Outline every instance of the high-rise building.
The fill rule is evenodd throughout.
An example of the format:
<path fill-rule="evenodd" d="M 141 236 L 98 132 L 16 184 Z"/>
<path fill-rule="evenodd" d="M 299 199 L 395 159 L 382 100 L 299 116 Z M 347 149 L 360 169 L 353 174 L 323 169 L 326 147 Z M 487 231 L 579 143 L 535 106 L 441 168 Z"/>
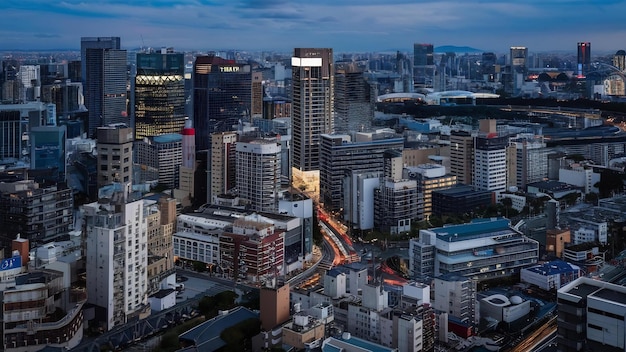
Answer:
<path fill-rule="evenodd" d="M 87 73 L 87 63 L 86 59 L 87 49 L 114 49 L 118 50 L 121 49 L 120 42 L 121 44 L 120 37 L 81 37 L 81 62 L 80 60 L 81 70 L 80 74 L 83 81 L 84 86 Z"/>
<path fill-rule="evenodd" d="M 210 172 L 208 173 L 209 181 L 209 192 L 207 201 L 212 204 L 214 197 L 229 193 L 236 187 L 236 152 L 237 134 L 234 132 L 218 132 L 211 135 L 211 148 L 209 156 L 209 164 Z"/>
<path fill-rule="evenodd" d="M 614 56 L 612 62 L 613 65 L 621 71 L 625 71 L 626 69 L 626 51 L 624 50 L 618 50 Z"/>
<path fill-rule="evenodd" d="M 591 42 L 579 42 L 577 45 L 577 66 L 576 70 L 578 78 L 584 78 L 589 71 L 591 62 Z"/>
<path fill-rule="evenodd" d="M 334 73 L 333 50 L 329 48 L 295 48 L 292 60 L 292 80 L 293 90 L 292 99 L 293 143 L 293 152 L 292 167 L 303 173 L 320 170 L 320 147 L 321 135 L 325 133 L 332 133 L 334 129 L 334 118 L 333 114 L 334 108 Z"/>
<path fill-rule="evenodd" d="M 85 104 L 88 110 L 88 118 L 86 130 L 89 137 L 95 136 L 96 130 L 99 127 L 117 123 L 124 123 L 129 124 L 127 109 L 127 55 L 126 50 L 119 50 L 119 37 L 113 38 L 81 38 L 81 51 L 84 69 L 83 84 L 85 91 Z"/>
<path fill-rule="evenodd" d="M 30 132 L 30 143 L 31 147 L 30 154 L 30 164 L 31 170 L 41 171 L 45 171 L 47 176 L 57 181 L 62 182 L 66 180 L 66 143 L 67 135 L 66 126 L 42 126 L 32 128 Z"/>
<path fill-rule="evenodd" d="M 512 72 L 519 72 L 523 73 L 527 72 L 528 60 L 528 48 L 521 46 L 516 46 L 514 47 L 510 47 L 510 54 L 509 63 Z"/>
<path fill-rule="evenodd" d="M 281 167 L 281 147 L 275 140 L 265 139 L 256 139 L 249 142 L 237 142 L 236 147 L 236 183 L 238 195 L 242 201 L 253 210 L 273 213 L 278 210 L 278 194 L 280 189 Z"/>
<path fill-rule="evenodd" d="M 147 181 L 158 180 L 159 184 L 166 186 L 171 189 L 178 186 L 179 169 L 182 163 L 182 135 L 177 133 L 169 133 L 147 138 L 134 143 L 136 159 L 136 163 L 141 166 L 141 173 L 143 174 L 142 181 Z"/>
<path fill-rule="evenodd" d="M 211 135 L 216 132 L 229 131 L 242 120 L 249 120 L 251 108 L 252 76 L 250 65 L 238 63 L 234 60 L 228 60 L 214 56 L 199 56 L 195 59 L 193 75 L 193 109 L 194 127 L 196 131 L 196 150 L 209 150 L 211 146 Z"/>
<path fill-rule="evenodd" d="M 112 125 L 105 127 L 98 127 L 97 132 L 97 182 L 98 188 L 115 183 L 121 183 L 127 195 L 129 194 L 132 186 L 133 146 L 133 140 L 134 138 L 132 130 L 124 125 Z"/>
<path fill-rule="evenodd" d="M 366 67 L 365 62 L 337 62 L 335 65 L 335 110 L 336 117 L 334 123 L 336 132 L 345 133 L 352 131 L 368 131 L 371 126 L 371 122 L 374 116 L 374 103 L 371 85 L 365 80 L 364 74 Z"/>
<path fill-rule="evenodd" d="M 472 183 L 474 146 L 474 138 L 470 132 L 464 131 L 452 131 L 450 135 L 450 174 L 457 176 L 457 182 L 461 184 L 471 185 Z"/>
<path fill-rule="evenodd" d="M 73 203 L 72 190 L 64 183 L 47 186 L 40 185 L 31 180 L 0 183 L 0 222 L 2 226 L 1 235 L 3 247 L 8 248 L 12 239 L 19 234 L 20 238 L 28 239 L 32 246 L 62 239 L 67 236 L 73 223 Z"/>
<path fill-rule="evenodd" d="M 134 317 L 149 313 L 147 302 L 148 283 L 147 276 L 148 252 L 147 246 L 148 242 L 146 218 L 149 212 L 142 199 L 126 203 L 123 197 L 112 197 L 112 199 L 102 198 L 99 201 L 82 206 L 86 227 L 85 231 L 88 303 L 93 304 L 96 311 L 95 318 L 103 329 L 109 330 L 116 326 L 124 324 Z"/>
<path fill-rule="evenodd" d="M 184 126 L 186 118 L 185 111 L 184 66 L 184 55 L 166 50 L 155 53 L 137 53 L 137 59 L 136 74 L 134 78 L 133 98 L 134 102 L 133 106 L 135 122 L 134 130 L 136 140 L 168 133 L 180 133 Z"/>
<path fill-rule="evenodd" d="M 507 164 L 507 182 L 508 186 L 517 186 L 520 190 L 525 190 L 527 184 L 544 180 L 548 175 L 548 162 L 546 144 L 543 139 L 543 135 L 525 134 L 520 134 L 510 140 L 507 152 L 508 163 Z"/>
<path fill-rule="evenodd" d="M 490 191 L 496 194 L 506 190 L 507 166 L 507 157 L 508 135 L 504 132 L 497 132 L 496 127 L 496 120 L 481 120 L 479 133 L 474 140 L 474 156 L 473 185 L 478 190 L 485 190 Z"/>
<path fill-rule="evenodd" d="M 344 134 L 322 134 L 320 144 L 320 201 L 328 211 L 340 211 L 344 206 L 344 178 L 351 172 L 360 173 L 383 172 L 383 156 L 386 151 L 392 149 L 402 151 L 404 139 L 394 133 L 382 132 L 384 133 L 356 133 L 354 137 Z"/>
<path fill-rule="evenodd" d="M 413 72 L 414 88 L 416 92 L 426 88 L 433 88 L 435 72 L 436 68 L 434 61 L 434 48 L 432 44 L 416 43 L 414 45 L 413 68 Z"/>

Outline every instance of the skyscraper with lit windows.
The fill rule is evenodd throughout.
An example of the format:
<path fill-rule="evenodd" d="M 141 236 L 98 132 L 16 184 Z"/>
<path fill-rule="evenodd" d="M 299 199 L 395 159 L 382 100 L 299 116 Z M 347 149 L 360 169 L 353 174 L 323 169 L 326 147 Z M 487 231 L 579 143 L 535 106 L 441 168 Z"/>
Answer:
<path fill-rule="evenodd" d="M 146 137 L 152 137 L 164 134 L 179 133 L 183 130 L 186 118 L 185 111 L 184 70 L 184 55 L 180 53 L 174 53 L 172 49 L 164 49 L 159 52 L 137 54 L 137 71 L 133 83 L 134 102 L 133 106 L 135 119 L 135 139 L 140 140 Z"/>

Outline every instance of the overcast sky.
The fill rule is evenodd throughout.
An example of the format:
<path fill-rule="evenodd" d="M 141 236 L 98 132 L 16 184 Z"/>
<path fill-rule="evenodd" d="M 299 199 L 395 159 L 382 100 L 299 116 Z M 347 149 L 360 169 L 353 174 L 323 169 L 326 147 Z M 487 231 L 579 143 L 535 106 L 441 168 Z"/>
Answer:
<path fill-rule="evenodd" d="M 521 0 L 513 1 L 479 0 L 438 1 L 406 0 L 155 0 L 2 0 L 0 7 L 0 50 L 23 49 L 79 49 L 81 36 L 120 36 L 123 48 L 172 46 L 178 50 L 220 50 L 225 49 L 290 51 L 295 47 L 331 47 L 337 52 L 402 50 L 411 52 L 413 42 L 431 43 L 437 47 L 445 45 L 469 46 L 485 51 L 506 52 L 510 46 L 527 46 L 531 52 L 558 50 L 576 52 L 577 41 L 592 42 L 592 52 L 626 49 L 626 2 L 616 0 Z"/>

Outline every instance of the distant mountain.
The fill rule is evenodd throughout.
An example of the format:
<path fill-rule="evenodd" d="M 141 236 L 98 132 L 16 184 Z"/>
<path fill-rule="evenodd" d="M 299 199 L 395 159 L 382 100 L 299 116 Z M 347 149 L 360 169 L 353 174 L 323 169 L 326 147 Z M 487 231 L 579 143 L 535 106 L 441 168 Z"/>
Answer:
<path fill-rule="evenodd" d="M 435 53 L 445 53 L 449 52 L 460 53 L 473 53 L 484 52 L 484 50 L 474 48 L 466 46 L 457 46 L 448 45 L 444 46 L 439 46 L 434 48 Z"/>

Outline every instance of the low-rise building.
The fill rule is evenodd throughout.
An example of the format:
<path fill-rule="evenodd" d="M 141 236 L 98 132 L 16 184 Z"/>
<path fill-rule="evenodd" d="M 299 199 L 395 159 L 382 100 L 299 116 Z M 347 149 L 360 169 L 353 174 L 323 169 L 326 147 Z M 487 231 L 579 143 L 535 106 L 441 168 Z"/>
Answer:
<path fill-rule="evenodd" d="M 522 269 L 520 273 L 520 280 L 523 282 L 534 285 L 546 291 L 557 290 L 563 286 L 576 279 L 580 276 L 580 269 L 578 266 L 559 260 L 555 260 L 550 262 L 528 268 Z"/>

